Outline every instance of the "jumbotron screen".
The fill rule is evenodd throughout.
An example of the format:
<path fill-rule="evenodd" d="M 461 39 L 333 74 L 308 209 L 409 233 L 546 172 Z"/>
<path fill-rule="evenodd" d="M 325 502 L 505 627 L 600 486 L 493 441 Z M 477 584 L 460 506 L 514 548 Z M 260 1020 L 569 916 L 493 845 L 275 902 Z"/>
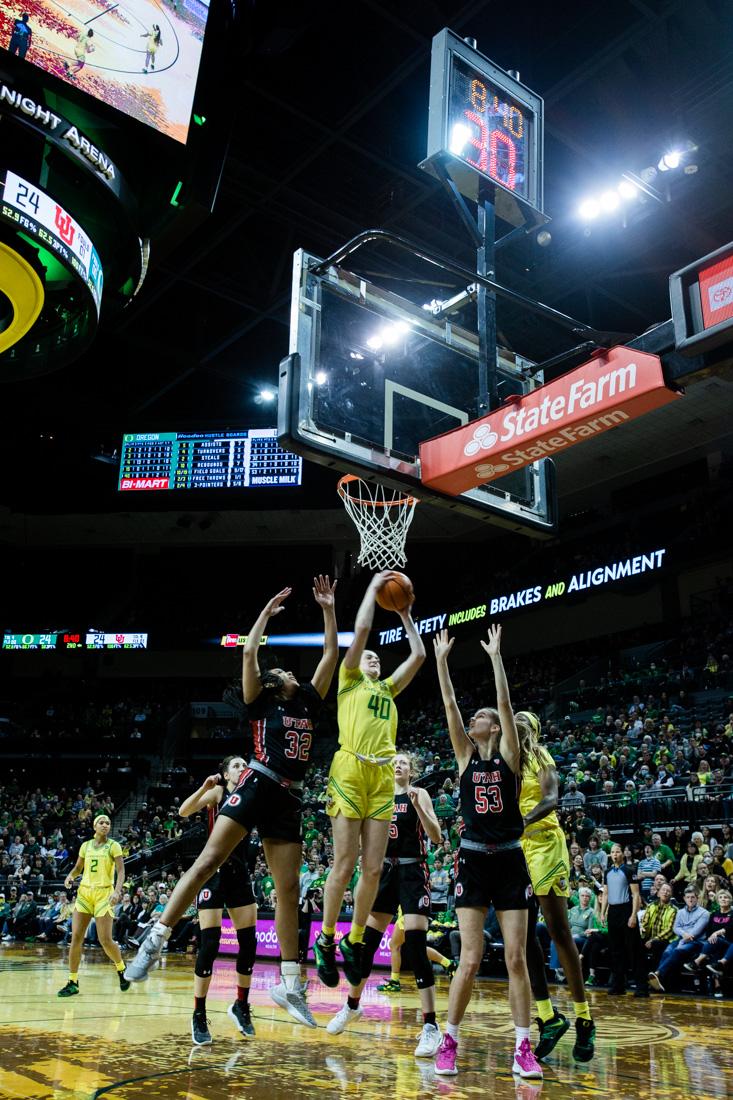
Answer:
<path fill-rule="evenodd" d="M 183 489 L 209 489 L 265 487 L 270 488 L 300 486 L 302 478 L 302 458 L 282 449 L 277 442 L 277 430 L 273 428 L 213 433 L 182 433 L 150 432 L 123 435 L 118 487 L 120 491 Z"/>
<path fill-rule="evenodd" d="M 10 0 L 0 6 L 0 44 L 12 54 L 182 143 L 186 142 L 209 9 L 209 0 L 63 0 Z"/>

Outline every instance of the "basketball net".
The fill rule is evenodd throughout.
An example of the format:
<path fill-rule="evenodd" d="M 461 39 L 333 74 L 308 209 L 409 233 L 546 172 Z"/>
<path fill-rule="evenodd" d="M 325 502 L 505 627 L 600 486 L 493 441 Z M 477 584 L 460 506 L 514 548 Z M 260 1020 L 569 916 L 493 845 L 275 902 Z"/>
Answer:
<path fill-rule="evenodd" d="M 380 484 L 369 484 L 359 477 L 347 474 L 338 481 L 338 492 L 350 517 L 356 526 L 360 536 L 361 546 L 358 562 L 376 571 L 404 566 L 406 562 L 405 545 L 407 533 L 413 518 L 417 499 L 387 488 Z"/>

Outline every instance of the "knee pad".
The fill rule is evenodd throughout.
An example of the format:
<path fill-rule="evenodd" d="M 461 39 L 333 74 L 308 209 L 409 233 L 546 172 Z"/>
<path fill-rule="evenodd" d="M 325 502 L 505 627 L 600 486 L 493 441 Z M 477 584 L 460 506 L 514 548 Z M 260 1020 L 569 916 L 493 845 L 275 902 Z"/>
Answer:
<path fill-rule="evenodd" d="M 245 976 L 251 976 L 255 961 L 257 940 L 256 939 L 256 927 L 253 925 L 237 930 L 237 936 L 239 947 L 236 962 L 236 970 L 238 974 Z"/>
<path fill-rule="evenodd" d="M 363 942 L 362 967 L 362 978 L 365 979 L 369 977 L 371 973 L 373 965 L 374 957 L 383 937 L 384 933 L 373 927 L 367 926 L 364 931 Z"/>
<path fill-rule="evenodd" d="M 429 988 L 435 984 L 435 980 L 433 970 L 427 955 L 427 932 L 423 929 L 405 930 L 405 947 L 407 951 L 409 964 L 413 971 L 418 989 Z"/>
<path fill-rule="evenodd" d="M 200 929 L 200 944 L 195 963 L 195 974 L 199 977 L 206 978 L 211 976 L 214 963 L 218 954 L 221 935 L 221 927 Z"/>

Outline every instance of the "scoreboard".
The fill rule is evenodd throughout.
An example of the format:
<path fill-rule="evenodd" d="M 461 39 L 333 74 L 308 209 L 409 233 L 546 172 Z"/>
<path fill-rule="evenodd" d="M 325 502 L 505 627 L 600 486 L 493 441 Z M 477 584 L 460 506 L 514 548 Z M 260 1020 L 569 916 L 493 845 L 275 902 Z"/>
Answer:
<path fill-rule="evenodd" d="M 302 480 L 302 458 L 282 449 L 277 442 L 277 429 L 266 428 L 216 433 L 170 433 L 160 432 L 125 434 L 123 438 L 118 487 L 120 491 L 183 489 L 206 489 L 299 486 Z"/>
<path fill-rule="evenodd" d="M 99 631 L 87 631 L 89 632 L 65 633 L 59 632 L 43 633 L 3 634 L 2 643 L 2 650 L 122 649 L 146 649 L 148 645 L 148 633 L 119 632 L 107 633 Z"/>

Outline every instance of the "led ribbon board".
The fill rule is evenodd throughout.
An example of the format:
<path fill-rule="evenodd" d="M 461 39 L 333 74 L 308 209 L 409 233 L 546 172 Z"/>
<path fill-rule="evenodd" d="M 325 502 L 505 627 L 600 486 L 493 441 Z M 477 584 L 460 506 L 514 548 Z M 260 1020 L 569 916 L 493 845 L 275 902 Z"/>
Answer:
<path fill-rule="evenodd" d="M 542 167 L 543 130 L 543 102 L 541 98 L 446 28 L 434 37 L 432 50 L 427 159 L 419 166 L 435 175 L 446 171 L 462 194 L 476 201 L 482 179 L 497 186 L 496 201 L 497 214 L 514 224 L 523 224 L 529 211 L 541 213 L 543 202 Z"/>
<path fill-rule="evenodd" d="M 91 293 L 98 315 L 100 310 L 103 286 L 103 271 L 99 256 L 91 240 L 80 224 L 62 207 L 37 186 L 8 170 L 6 174 L 0 207 L 0 217 L 20 231 L 36 239 L 65 265 L 76 273 Z"/>

